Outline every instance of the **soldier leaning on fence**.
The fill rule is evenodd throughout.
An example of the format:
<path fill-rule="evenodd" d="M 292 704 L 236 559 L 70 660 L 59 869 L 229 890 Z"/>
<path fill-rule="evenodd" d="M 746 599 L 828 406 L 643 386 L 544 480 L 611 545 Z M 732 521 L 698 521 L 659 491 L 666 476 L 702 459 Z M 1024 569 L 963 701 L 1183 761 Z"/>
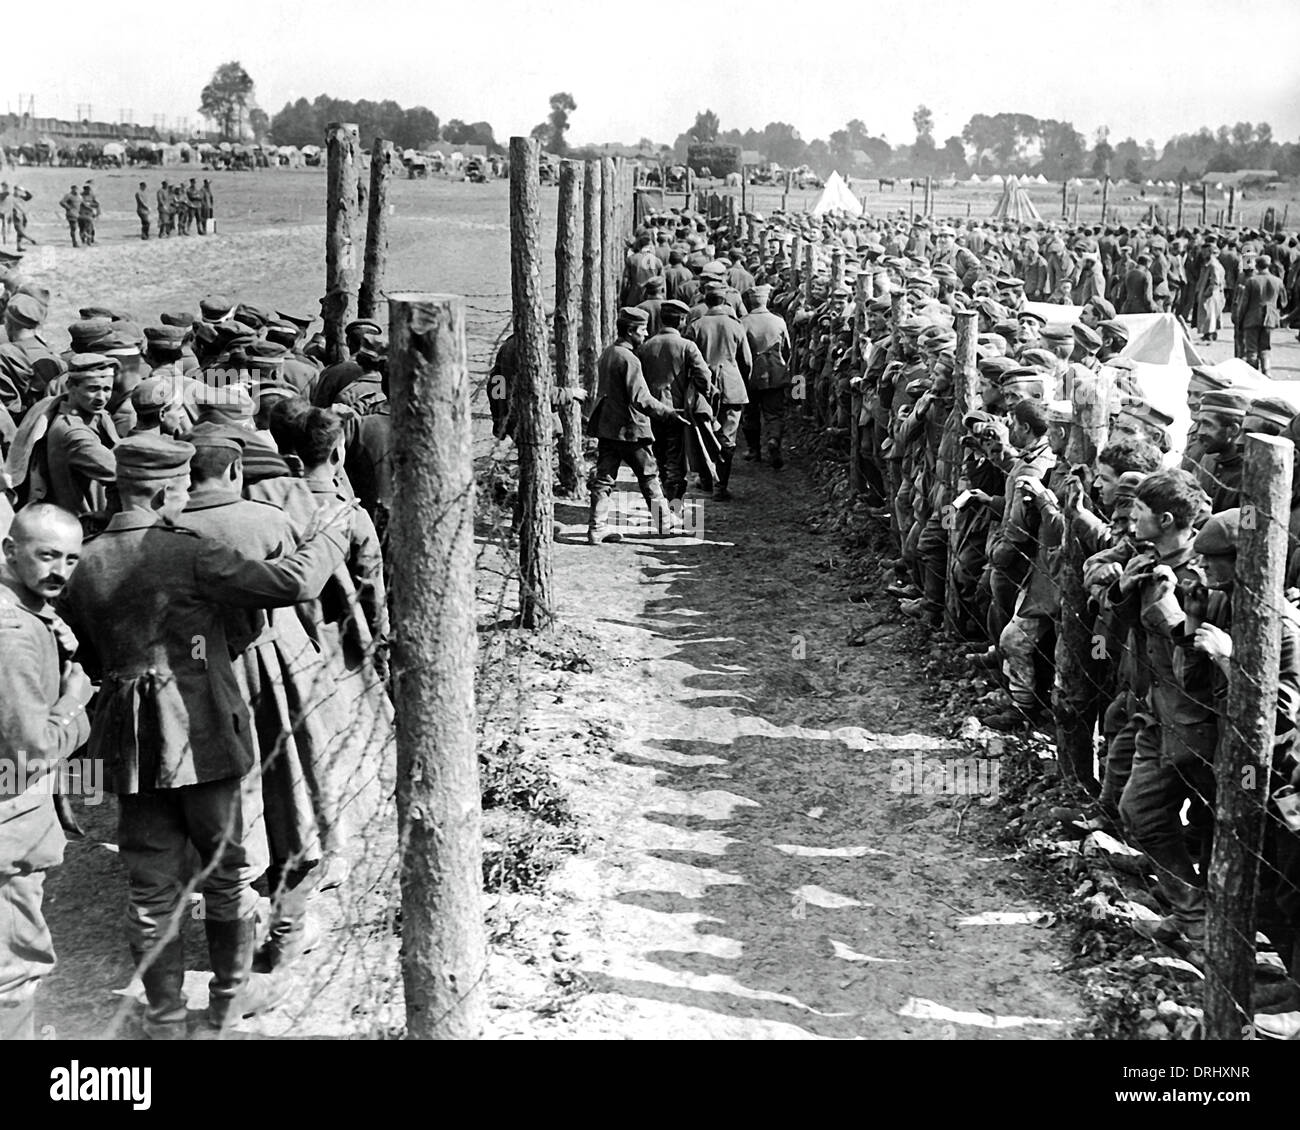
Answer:
<path fill-rule="evenodd" d="M 53 506 L 32 506 L 13 519 L 3 539 L 4 564 L 0 565 L 0 770 L 0 907 L 0 1039 L 35 1039 L 34 998 L 41 979 L 55 967 L 52 937 L 41 913 L 45 872 L 62 861 L 64 840 L 49 792 L 50 774 L 88 738 L 91 727 L 85 710 L 94 689 L 79 664 L 72 660 L 78 642 L 54 612 L 51 602 L 59 596 L 78 561 L 82 543 L 81 527 L 74 516 Z"/>
<path fill-rule="evenodd" d="M 1158 884 L 1174 914 L 1153 924 L 1135 923 L 1137 930 L 1156 939 L 1203 941 L 1205 925 L 1204 871 L 1198 873 L 1185 841 L 1179 814 L 1185 802 L 1191 801 L 1189 819 L 1201 862 L 1209 861 L 1214 791 L 1213 757 L 1218 737 L 1212 696 L 1203 688 L 1188 689 L 1182 682 L 1186 628 L 1185 597 L 1205 579 L 1194 546 L 1197 522 L 1208 509 L 1208 501 L 1191 476 L 1180 470 L 1165 470 L 1149 476 L 1137 490 L 1135 540 L 1151 546 L 1132 556 L 1110 588 L 1111 605 L 1122 622 L 1142 626 L 1149 691 L 1134 717 L 1138 725 L 1131 773 L 1119 805 L 1128 834 L 1156 867 Z"/>
<path fill-rule="evenodd" d="M 323 516 L 319 533 L 274 563 L 262 562 L 176 526 L 188 499 L 192 446 L 161 437 L 141 436 L 122 441 L 116 450 L 120 509 L 102 533 L 86 543 L 77 573 L 60 603 L 86 651 L 85 662 L 101 680 L 88 753 L 104 759 L 108 788 L 119 797 L 119 846 L 130 884 L 129 941 L 146 989 L 145 1032 L 153 1038 L 183 1038 L 186 1031 L 183 943 L 178 930 L 193 848 L 204 867 L 204 925 L 213 974 L 207 1020 L 216 1029 L 277 1003 L 286 987 L 253 974 L 256 896 L 251 884 L 267 868 L 266 846 L 250 721 L 231 666 L 224 616 L 229 608 L 285 607 L 316 596 L 343 555 L 344 541 L 336 526 L 344 508 Z"/>

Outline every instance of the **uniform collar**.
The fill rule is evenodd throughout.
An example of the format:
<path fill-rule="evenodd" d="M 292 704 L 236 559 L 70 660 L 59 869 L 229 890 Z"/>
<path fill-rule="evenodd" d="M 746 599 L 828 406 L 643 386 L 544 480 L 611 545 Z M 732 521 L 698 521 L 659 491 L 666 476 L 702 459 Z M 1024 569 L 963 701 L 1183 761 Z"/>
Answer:
<path fill-rule="evenodd" d="M 116 513 L 109 520 L 104 532 L 118 532 L 145 529 L 157 525 L 166 525 L 161 516 L 153 512 L 133 509 Z"/>
<path fill-rule="evenodd" d="M 231 505 L 241 500 L 238 494 L 219 488 L 208 488 L 200 487 L 191 493 L 190 500 L 185 509 L 185 513 L 208 510 Z"/>
<path fill-rule="evenodd" d="M 13 594 L 13 602 L 35 615 L 47 621 L 53 618 L 53 609 L 44 599 L 27 588 L 13 572 L 7 562 L 0 561 L 0 584 Z"/>

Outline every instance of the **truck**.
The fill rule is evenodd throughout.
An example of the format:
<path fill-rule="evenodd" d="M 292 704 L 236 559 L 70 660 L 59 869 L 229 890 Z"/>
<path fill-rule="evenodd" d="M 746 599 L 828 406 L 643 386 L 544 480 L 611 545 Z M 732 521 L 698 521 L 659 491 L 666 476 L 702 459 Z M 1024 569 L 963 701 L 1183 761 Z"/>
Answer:
<path fill-rule="evenodd" d="M 742 148 L 739 144 L 692 144 L 687 147 L 687 164 L 696 175 L 707 178 L 723 178 L 732 173 L 740 173 L 742 168 Z"/>

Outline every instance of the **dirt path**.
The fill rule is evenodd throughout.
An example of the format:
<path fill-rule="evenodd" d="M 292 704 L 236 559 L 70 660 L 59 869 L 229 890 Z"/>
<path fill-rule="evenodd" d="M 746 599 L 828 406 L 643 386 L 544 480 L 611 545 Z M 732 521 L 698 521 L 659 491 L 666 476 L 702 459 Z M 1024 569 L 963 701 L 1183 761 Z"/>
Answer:
<path fill-rule="evenodd" d="M 556 556 L 561 619 L 602 641 L 593 671 L 540 681 L 533 689 L 525 730 L 550 751 L 594 840 L 585 856 L 571 859 L 553 879 L 554 899 L 528 912 L 533 947 L 554 945 L 555 969 L 567 967 L 573 995 L 543 1015 L 497 1000 L 494 1027 L 503 1035 L 593 1037 L 1062 1037 L 1080 1012 L 1071 984 L 1058 970 L 1064 939 L 1033 925 L 956 925 L 963 916 L 1037 910 L 1020 875 L 991 843 L 997 813 L 970 797 L 938 797 L 891 791 L 894 760 L 962 758 L 960 745 L 939 735 L 926 706 L 913 632 L 885 597 L 854 605 L 834 536 L 811 533 L 805 520 L 821 499 L 796 459 L 782 472 L 746 467 L 738 473 L 733 503 L 703 502 L 704 542 L 635 538 L 620 546 L 586 547 L 580 508 L 558 504 L 565 532 Z M 560 733 L 577 714 L 608 739 L 613 754 L 566 748 Z M 849 628 L 867 625 L 867 646 L 847 646 Z"/>

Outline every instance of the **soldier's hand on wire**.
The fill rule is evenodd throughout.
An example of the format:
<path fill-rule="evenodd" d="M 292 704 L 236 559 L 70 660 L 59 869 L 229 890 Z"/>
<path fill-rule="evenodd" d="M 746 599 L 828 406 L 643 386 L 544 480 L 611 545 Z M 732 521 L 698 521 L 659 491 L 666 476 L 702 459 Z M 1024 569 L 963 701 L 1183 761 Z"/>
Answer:
<path fill-rule="evenodd" d="M 991 496 L 983 490 L 976 489 L 969 492 L 969 500 L 968 505 L 972 504 L 986 506 L 990 504 L 992 500 Z"/>
<path fill-rule="evenodd" d="M 1214 625 L 1202 624 L 1194 632 L 1193 646 L 1217 663 L 1223 663 L 1230 659 L 1232 654 L 1232 639 L 1230 635 Z"/>
<path fill-rule="evenodd" d="M 1154 558 L 1151 554 L 1142 553 L 1134 555 L 1124 567 L 1118 579 L 1120 590 L 1124 593 L 1130 592 L 1141 580 L 1150 575 L 1151 568 L 1154 563 Z"/>
<path fill-rule="evenodd" d="M 1087 585 L 1096 585 L 1107 586 L 1112 585 L 1122 576 L 1125 569 L 1117 560 L 1108 560 L 1108 562 L 1103 562 L 1084 575 L 1083 583 Z"/>
<path fill-rule="evenodd" d="M 1155 566 L 1151 573 L 1151 583 L 1148 593 L 1148 602 L 1153 604 L 1163 600 L 1175 591 L 1177 584 L 1177 578 L 1170 567 L 1164 564 Z"/>

